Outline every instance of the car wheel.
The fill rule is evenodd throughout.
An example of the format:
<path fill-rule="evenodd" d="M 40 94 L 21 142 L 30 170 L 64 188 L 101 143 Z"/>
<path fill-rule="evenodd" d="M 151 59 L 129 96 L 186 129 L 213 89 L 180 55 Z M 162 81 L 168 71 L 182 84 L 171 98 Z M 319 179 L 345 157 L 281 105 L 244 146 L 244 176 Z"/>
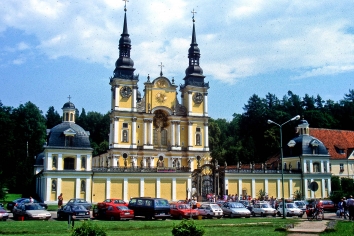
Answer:
<path fill-rule="evenodd" d="M 180 220 L 182 220 L 183 216 L 182 218 L 182 215 L 179 215 L 178 218 Z"/>
<path fill-rule="evenodd" d="M 145 219 L 150 220 L 152 220 L 152 216 L 148 215 L 150 216 L 146 216 Z"/>
<path fill-rule="evenodd" d="M 280 211 L 279 213 L 278 211 L 277 214 L 280 218 L 281 214 Z"/>
<path fill-rule="evenodd" d="M 160 219 L 164 221 L 167 219 L 165 218 Z"/>
<path fill-rule="evenodd" d="M 290 214 L 288 213 L 285 215 L 288 217 L 290 217 Z"/>
<path fill-rule="evenodd" d="M 112 215 L 110 218 L 111 221 L 114 221 L 115 219 L 114 215 L 113 217 Z"/>
<path fill-rule="evenodd" d="M 264 215 L 262 211 L 260 215 L 262 217 L 264 217 Z"/>
<path fill-rule="evenodd" d="M 234 216 L 231 212 L 230 217 L 230 218 L 234 218 Z"/>
<path fill-rule="evenodd" d="M 256 216 L 255 212 L 252 212 L 252 216 L 255 217 Z"/>
<path fill-rule="evenodd" d="M 300 218 L 304 217 L 303 216 L 303 214 L 299 215 Z"/>
<path fill-rule="evenodd" d="M 207 218 L 212 219 L 212 216 L 211 215 L 207 215 Z"/>
<path fill-rule="evenodd" d="M 222 216 L 217 216 L 217 219 L 220 219 L 221 217 Z"/>

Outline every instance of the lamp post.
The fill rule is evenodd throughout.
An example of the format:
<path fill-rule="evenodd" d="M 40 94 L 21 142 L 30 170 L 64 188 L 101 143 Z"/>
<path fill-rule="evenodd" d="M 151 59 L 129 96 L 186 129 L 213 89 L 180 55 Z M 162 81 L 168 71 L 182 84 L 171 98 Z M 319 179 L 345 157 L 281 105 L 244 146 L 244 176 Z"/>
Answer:
<path fill-rule="evenodd" d="M 291 121 L 298 120 L 300 119 L 300 115 L 298 115 L 294 117 L 287 121 L 282 124 L 281 125 L 271 120 L 268 120 L 268 124 L 273 124 L 277 125 L 280 129 L 280 141 L 281 159 L 281 168 L 282 186 L 282 207 L 283 219 L 285 219 L 286 218 L 285 213 L 285 206 L 284 189 L 284 173 L 283 168 L 284 170 L 283 159 L 283 154 L 282 137 L 282 126 L 286 124 Z"/>

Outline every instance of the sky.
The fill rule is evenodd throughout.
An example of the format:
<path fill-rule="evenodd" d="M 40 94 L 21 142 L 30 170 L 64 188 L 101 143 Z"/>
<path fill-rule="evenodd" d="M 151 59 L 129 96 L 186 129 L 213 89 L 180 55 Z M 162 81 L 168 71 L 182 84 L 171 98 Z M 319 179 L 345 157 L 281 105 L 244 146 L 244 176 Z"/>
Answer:
<path fill-rule="evenodd" d="M 164 65 L 162 74 L 179 85 L 184 83 L 185 70 L 188 66 L 188 50 L 191 42 L 192 30 L 192 12 L 194 8 L 197 42 L 201 52 L 200 65 L 206 77 L 204 82 L 209 82 L 208 100 L 210 117 L 231 120 L 234 113 L 241 114 L 250 97 L 255 94 L 264 99 L 267 93 L 275 94 L 280 100 L 290 91 L 301 97 L 320 95 L 323 100 L 340 101 L 354 86 L 354 2 L 350 0 L 317 1 L 313 0 L 275 0 L 269 1 L 251 0 L 218 1 L 206 0 L 128 0 L 127 5 L 127 16 L 128 30 L 132 43 L 131 57 L 134 62 L 135 73 L 139 75 L 139 91 L 143 94 L 144 84 L 149 74 L 152 80 L 158 77 L 160 72 L 160 62 Z M 123 26 L 125 0 L 91 0 L 79 1 L 57 0 L 0 0 L 0 100 L 4 106 L 16 107 L 29 101 L 38 106 L 44 115 L 51 105 L 62 115 L 61 108 L 70 95 L 71 100 L 80 111 L 83 107 L 86 112 L 93 111 L 105 114 L 110 110 L 111 96 L 109 81 L 115 67 L 115 62 L 119 56 L 118 45 Z"/>

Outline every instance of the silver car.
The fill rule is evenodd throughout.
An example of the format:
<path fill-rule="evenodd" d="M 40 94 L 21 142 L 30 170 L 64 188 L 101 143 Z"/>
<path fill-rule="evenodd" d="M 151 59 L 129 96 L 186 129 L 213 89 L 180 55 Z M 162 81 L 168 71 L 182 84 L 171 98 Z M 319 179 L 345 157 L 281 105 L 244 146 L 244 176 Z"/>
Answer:
<path fill-rule="evenodd" d="M 17 218 L 22 217 L 25 219 L 36 219 L 47 220 L 51 218 L 51 213 L 46 210 L 41 206 L 37 203 L 26 203 L 24 204 L 20 204 L 14 207 L 13 211 L 13 215 L 14 219 L 19 219 Z"/>
<path fill-rule="evenodd" d="M 222 211 L 223 209 L 224 216 L 230 216 L 230 218 L 237 217 L 244 217 L 248 218 L 251 216 L 251 212 L 241 203 L 237 202 L 225 202 L 221 207 Z"/>
<path fill-rule="evenodd" d="M 260 215 L 261 217 L 269 215 L 274 216 L 276 216 L 277 212 L 277 210 L 273 208 L 267 203 L 255 203 L 252 210 L 252 214 L 253 216 Z"/>
<path fill-rule="evenodd" d="M 287 217 L 292 216 L 297 216 L 301 218 L 303 216 L 304 212 L 300 209 L 293 203 L 285 203 L 285 214 Z M 282 203 L 280 203 L 278 208 L 277 211 L 277 215 L 280 216 L 281 216 L 283 212 Z"/>

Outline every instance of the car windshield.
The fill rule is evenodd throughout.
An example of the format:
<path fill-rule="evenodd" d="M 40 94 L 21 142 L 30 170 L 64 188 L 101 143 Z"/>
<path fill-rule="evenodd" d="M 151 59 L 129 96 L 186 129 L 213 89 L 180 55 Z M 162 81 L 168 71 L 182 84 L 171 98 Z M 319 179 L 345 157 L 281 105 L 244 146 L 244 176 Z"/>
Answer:
<path fill-rule="evenodd" d="M 302 202 L 295 202 L 295 204 L 299 207 L 303 207 L 305 204 Z"/>
<path fill-rule="evenodd" d="M 229 205 L 231 208 L 245 208 L 245 206 L 243 204 L 239 203 L 233 203 Z"/>
<path fill-rule="evenodd" d="M 269 204 L 260 204 L 260 207 L 263 208 L 271 208 Z"/>
<path fill-rule="evenodd" d="M 247 201 L 242 201 L 241 203 L 245 206 L 249 206 L 249 202 Z"/>
<path fill-rule="evenodd" d="M 216 210 L 220 209 L 220 207 L 216 204 L 212 204 L 210 205 L 211 209 Z"/>
<path fill-rule="evenodd" d="M 156 199 L 155 202 L 155 206 L 158 207 L 165 207 L 169 206 L 169 204 L 167 200 L 161 199 Z"/>
<path fill-rule="evenodd" d="M 84 206 L 80 205 L 73 205 L 71 208 L 71 209 L 76 211 L 79 210 L 86 210 L 86 208 Z"/>
<path fill-rule="evenodd" d="M 25 209 L 28 210 L 43 210 L 43 207 L 39 206 L 41 205 L 35 204 L 27 204 L 29 205 L 25 205 Z"/>
<path fill-rule="evenodd" d="M 190 209 L 190 206 L 186 204 L 181 204 L 183 205 L 178 205 L 178 209 Z"/>
<path fill-rule="evenodd" d="M 129 208 L 125 206 L 117 206 L 117 209 L 122 210 L 129 210 Z"/>
<path fill-rule="evenodd" d="M 286 204 L 286 207 L 289 208 L 297 208 L 296 205 L 292 204 Z"/>

